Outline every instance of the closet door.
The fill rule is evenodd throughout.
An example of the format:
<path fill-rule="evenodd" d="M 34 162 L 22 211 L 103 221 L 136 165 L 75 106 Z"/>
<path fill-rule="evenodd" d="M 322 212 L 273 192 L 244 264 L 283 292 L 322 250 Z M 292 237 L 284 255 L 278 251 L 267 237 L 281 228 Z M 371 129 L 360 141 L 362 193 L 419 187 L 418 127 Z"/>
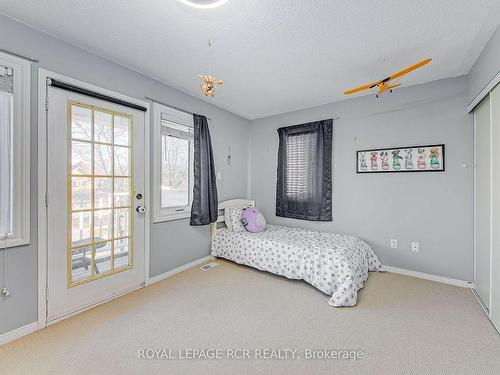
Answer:
<path fill-rule="evenodd" d="M 474 111 L 474 117 L 476 138 L 475 147 L 476 168 L 475 175 L 475 281 L 474 282 L 476 291 L 488 311 L 490 307 L 490 265 L 491 231 L 491 140 L 490 111 L 490 100 L 488 96 Z"/>
<path fill-rule="evenodd" d="M 500 330 L 500 85 L 498 85 L 490 92 L 490 105 L 492 136 L 492 173 L 492 189 L 493 193 L 492 212 L 492 225 L 491 268 L 491 285 L 490 318 L 498 330 Z"/>

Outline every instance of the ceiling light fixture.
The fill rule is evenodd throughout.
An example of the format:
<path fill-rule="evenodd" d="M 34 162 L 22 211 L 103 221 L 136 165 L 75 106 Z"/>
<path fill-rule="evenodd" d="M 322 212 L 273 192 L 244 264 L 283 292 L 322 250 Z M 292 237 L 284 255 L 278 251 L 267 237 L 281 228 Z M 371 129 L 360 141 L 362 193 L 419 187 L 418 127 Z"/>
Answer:
<path fill-rule="evenodd" d="M 229 0 L 179 0 L 179 1 L 188 6 L 196 8 L 204 9 L 208 9 L 215 8 L 221 6 L 227 2 Z"/>

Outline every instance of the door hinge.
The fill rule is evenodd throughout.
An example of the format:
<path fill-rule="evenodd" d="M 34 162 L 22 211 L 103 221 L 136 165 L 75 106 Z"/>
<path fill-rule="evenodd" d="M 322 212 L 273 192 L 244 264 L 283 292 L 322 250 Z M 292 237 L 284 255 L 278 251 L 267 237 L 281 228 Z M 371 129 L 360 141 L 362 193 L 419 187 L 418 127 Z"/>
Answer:
<path fill-rule="evenodd" d="M 46 295 L 45 297 L 47 298 L 45 298 L 48 303 L 49 299 L 49 289 L 47 285 L 46 290 Z"/>
<path fill-rule="evenodd" d="M 45 192 L 45 206 L 48 207 L 49 203 L 49 197 L 48 192 Z"/>
<path fill-rule="evenodd" d="M 48 94 L 45 99 L 45 110 L 48 111 L 49 109 L 49 101 Z"/>

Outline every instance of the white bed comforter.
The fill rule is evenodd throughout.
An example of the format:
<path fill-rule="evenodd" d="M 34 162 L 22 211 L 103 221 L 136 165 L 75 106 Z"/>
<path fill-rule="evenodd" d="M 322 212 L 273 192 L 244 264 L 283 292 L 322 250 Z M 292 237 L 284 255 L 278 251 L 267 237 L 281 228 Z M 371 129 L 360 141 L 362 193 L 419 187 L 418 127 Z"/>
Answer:
<path fill-rule="evenodd" d="M 330 296 L 329 304 L 336 307 L 345 306 L 354 306 L 357 301 L 357 292 L 368 278 L 368 271 L 383 271 L 383 267 L 370 246 L 360 239 L 356 237 L 282 226 L 268 225 L 267 229 L 260 233 L 236 232 L 225 229 L 219 230 L 212 243 L 212 255 L 293 279 L 302 279 Z"/>

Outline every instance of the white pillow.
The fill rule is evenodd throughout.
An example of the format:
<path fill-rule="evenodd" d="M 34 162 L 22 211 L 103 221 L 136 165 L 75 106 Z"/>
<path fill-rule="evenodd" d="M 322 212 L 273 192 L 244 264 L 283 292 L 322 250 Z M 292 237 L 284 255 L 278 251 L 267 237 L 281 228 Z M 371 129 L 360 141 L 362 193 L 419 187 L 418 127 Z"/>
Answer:
<path fill-rule="evenodd" d="M 225 217 L 226 227 L 230 230 L 237 232 L 241 232 L 246 230 L 242 223 L 242 218 L 243 210 L 242 208 L 230 207 L 225 210 Z"/>

